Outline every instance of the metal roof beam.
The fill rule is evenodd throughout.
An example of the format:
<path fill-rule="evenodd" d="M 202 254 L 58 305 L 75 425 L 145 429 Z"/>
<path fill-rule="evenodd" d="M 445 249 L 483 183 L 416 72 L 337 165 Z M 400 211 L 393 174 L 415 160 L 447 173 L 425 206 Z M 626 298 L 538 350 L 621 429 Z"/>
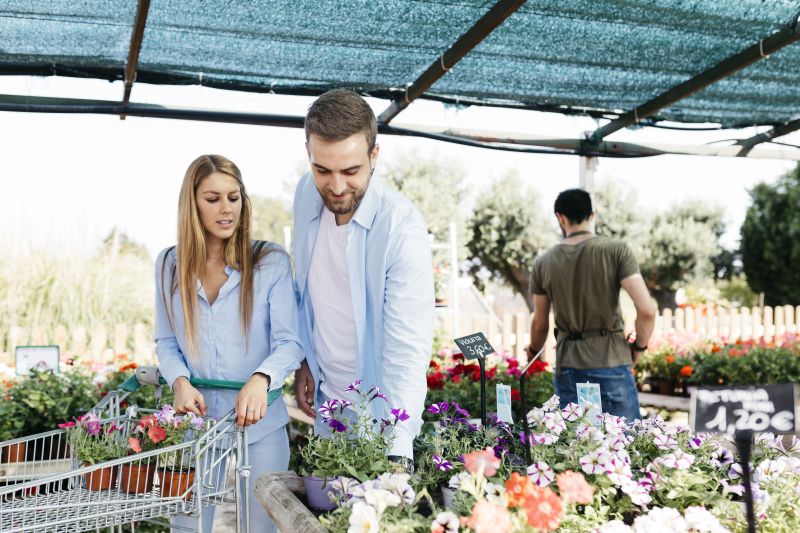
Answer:
<path fill-rule="evenodd" d="M 136 76 L 140 51 L 150 5 L 150 0 L 138 0 L 137 8 L 130 44 L 128 59 L 125 67 L 124 76 L 124 91 L 122 105 L 127 106 L 129 102 L 132 89 Z M 124 120 L 126 115 L 122 114 L 119 119 Z"/>
<path fill-rule="evenodd" d="M 628 127 L 689 96 L 700 91 L 713 83 L 729 76 L 757 61 L 768 56 L 786 46 L 800 40 L 800 29 L 798 25 L 799 12 L 793 18 L 792 22 L 773 34 L 762 39 L 753 45 L 725 59 L 719 63 L 684 82 L 672 88 L 597 129 L 587 137 L 588 141 L 596 144 L 609 135 L 621 129 Z"/>
<path fill-rule="evenodd" d="M 739 153 L 738 157 L 746 157 L 755 146 L 757 145 L 788 134 L 800 130 L 800 117 L 783 124 L 776 126 L 770 130 L 739 141 L 736 144 L 742 147 Z"/>
<path fill-rule="evenodd" d="M 500 0 L 488 11 L 463 35 L 440 56 L 413 82 L 406 89 L 403 95 L 398 97 L 378 116 L 378 121 L 387 124 L 413 101 L 426 91 L 458 62 L 522 5 L 526 0 Z"/>

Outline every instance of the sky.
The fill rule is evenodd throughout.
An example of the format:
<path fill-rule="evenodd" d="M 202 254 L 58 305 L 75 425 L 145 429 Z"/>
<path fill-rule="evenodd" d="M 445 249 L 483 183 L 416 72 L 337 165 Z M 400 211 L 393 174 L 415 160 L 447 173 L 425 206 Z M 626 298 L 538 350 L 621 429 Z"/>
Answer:
<path fill-rule="evenodd" d="M 147 247 L 152 255 L 175 242 L 178 192 L 187 165 L 201 153 L 224 154 L 240 167 L 249 193 L 291 199 L 292 187 L 306 166 L 303 131 L 296 129 L 129 117 L 125 121 L 113 116 L 37 114 L 0 112 L 0 160 L 4 161 L 1 180 L 6 217 L 0 232 L 0 242 L 6 254 L 19 255 L 43 248 L 66 254 L 91 254 L 114 226 Z M 662 156 L 636 159 L 600 158 L 596 181 L 615 180 L 635 189 L 642 209 L 661 210 L 694 198 L 725 207 L 728 230 L 723 240 L 728 247 L 734 245 L 748 205 L 747 189 L 759 182 L 771 182 L 794 166 L 794 161 L 686 156 Z M 514 169 L 542 198 L 541 208 L 549 213 L 556 193 L 579 184 L 579 158 L 574 156 L 523 154 L 482 149 L 417 138 L 380 136 L 381 152 L 379 164 L 408 153 L 445 160 L 463 167 L 473 198 L 487 188 L 495 178 Z M 593 119 L 484 107 L 458 108 L 420 100 L 395 119 L 396 124 L 434 124 L 575 138 L 598 125 Z M 222 91 L 196 86 L 172 87 L 135 84 L 131 101 L 175 106 L 303 115 L 313 98 Z M 124 89 L 120 82 L 50 77 L 4 77 L 0 77 L 0 94 L 10 94 L 120 100 Z M 686 144 L 699 144 L 727 138 L 748 136 L 764 128 L 727 132 L 677 132 L 649 128 L 613 134 L 612 140 L 647 140 Z M 388 102 L 369 99 L 377 114 Z M 800 134 L 792 134 L 781 141 L 800 143 Z"/>

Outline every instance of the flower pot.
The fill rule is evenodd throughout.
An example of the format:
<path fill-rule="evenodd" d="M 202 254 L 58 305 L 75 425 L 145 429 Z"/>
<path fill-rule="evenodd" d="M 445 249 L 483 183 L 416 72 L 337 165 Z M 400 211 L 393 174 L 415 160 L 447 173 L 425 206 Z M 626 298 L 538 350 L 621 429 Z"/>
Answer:
<path fill-rule="evenodd" d="M 446 510 L 451 510 L 454 497 L 456 493 L 456 490 L 447 486 L 442 486 L 441 489 L 443 500 L 443 505 Z"/>
<path fill-rule="evenodd" d="M 10 463 L 25 462 L 27 447 L 25 441 L 8 445 L 2 448 L 2 455 L 0 459 L 0 462 L 5 463 Z"/>
<path fill-rule="evenodd" d="M 659 380 L 657 383 L 657 393 L 663 395 L 672 395 L 674 392 L 674 385 L 672 382 L 665 380 Z"/>
<path fill-rule="evenodd" d="M 316 476 L 305 476 L 303 479 L 306 492 L 307 502 L 310 508 L 317 510 L 333 510 L 337 505 L 332 501 L 328 494 L 334 492 L 331 484 L 333 480 L 328 478 L 323 479 Z"/>
<path fill-rule="evenodd" d="M 167 469 L 159 470 L 161 494 L 161 498 L 170 497 L 178 497 L 183 496 L 184 501 L 189 501 L 192 496 L 191 490 L 194 481 L 195 473 L 194 469 L 173 471 Z"/>
<path fill-rule="evenodd" d="M 155 466 L 147 464 L 121 464 L 120 485 L 120 489 L 128 493 L 141 494 L 149 493 L 151 491 L 155 475 Z"/>
<path fill-rule="evenodd" d="M 95 491 L 99 491 L 112 489 L 115 484 L 117 476 L 117 467 L 104 467 L 88 472 L 84 474 L 85 486 L 88 490 Z M 88 466 L 85 462 L 83 466 Z"/>

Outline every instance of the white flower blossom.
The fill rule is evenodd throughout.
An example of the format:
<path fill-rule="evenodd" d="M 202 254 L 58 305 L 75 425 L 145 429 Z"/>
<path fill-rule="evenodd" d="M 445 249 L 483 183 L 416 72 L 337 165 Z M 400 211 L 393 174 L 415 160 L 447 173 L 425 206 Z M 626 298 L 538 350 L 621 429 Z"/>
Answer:
<path fill-rule="evenodd" d="M 606 465 L 610 462 L 611 457 L 607 450 L 600 448 L 581 457 L 579 461 L 582 469 L 586 474 L 600 474 L 605 473 Z"/>
<path fill-rule="evenodd" d="M 687 469 L 694 463 L 695 457 L 694 455 L 686 453 L 678 449 L 677 449 L 663 457 L 663 462 L 664 466 L 681 470 Z"/>
<path fill-rule="evenodd" d="M 438 513 L 432 524 L 432 531 L 434 525 L 440 525 L 443 529 L 443 533 L 458 533 L 459 527 L 459 518 L 454 513 L 447 511 Z"/>
<path fill-rule="evenodd" d="M 348 533 L 379 533 L 379 519 L 377 511 L 369 505 L 360 501 L 354 504 L 349 520 L 349 524 Z"/>
<path fill-rule="evenodd" d="M 614 521 L 608 522 L 595 531 L 595 533 L 632 533 L 633 531 L 630 526 L 619 520 L 612 520 Z"/>
<path fill-rule="evenodd" d="M 684 513 L 685 520 L 688 531 L 702 533 L 731 533 L 728 529 L 722 526 L 717 518 L 705 508 L 697 506 L 691 506 L 686 509 Z"/>
<path fill-rule="evenodd" d="M 553 481 L 554 475 L 553 469 L 545 462 L 541 461 L 532 463 L 527 469 L 527 473 L 533 484 L 542 487 L 546 487 Z"/>
<path fill-rule="evenodd" d="M 635 533 L 687 533 L 686 523 L 679 511 L 671 508 L 653 508 L 647 514 L 639 516 L 634 520 L 633 529 Z"/>

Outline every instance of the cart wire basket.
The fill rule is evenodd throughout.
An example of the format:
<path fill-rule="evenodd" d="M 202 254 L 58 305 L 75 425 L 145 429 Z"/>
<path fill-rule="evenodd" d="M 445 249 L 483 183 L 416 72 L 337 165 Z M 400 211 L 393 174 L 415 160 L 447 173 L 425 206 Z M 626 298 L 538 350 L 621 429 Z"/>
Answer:
<path fill-rule="evenodd" d="M 203 528 L 203 509 L 226 502 L 244 502 L 236 507 L 237 532 L 249 532 L 248 506 L 250 469 L 247 451 L 247 431 L 236 427 L 236 415 L 233 410 L 218 419 L 205 417 L 203 429 L 197 431 L 193 440 L 92 465 L 83 465 L 70 449 L 64 428 L 0 443 L 2 453 L 14 461 L 0 466 L 0 532 L 81 532 L 145 521 L 163 523 L 162 519 L 182 514 L 197 516 L 197 531 Z M 161 386 L 164 382 L 154 367 L 139 367 L 137 373 L 92 409 L 104 423 L 114 422 L 121 428 L 118 436 L 126 442 L 141 419 L 157 411 L 132 406 L 120 414 L 120 402 L 143 384 Z M 238 390 L 244 383 L 191 379 L 193 386 Z M 280 394 L 280 389 L 271 392 L 267 403 L 272 403 Z M 234 475 L 227 475 L 230 467 Z"/>

